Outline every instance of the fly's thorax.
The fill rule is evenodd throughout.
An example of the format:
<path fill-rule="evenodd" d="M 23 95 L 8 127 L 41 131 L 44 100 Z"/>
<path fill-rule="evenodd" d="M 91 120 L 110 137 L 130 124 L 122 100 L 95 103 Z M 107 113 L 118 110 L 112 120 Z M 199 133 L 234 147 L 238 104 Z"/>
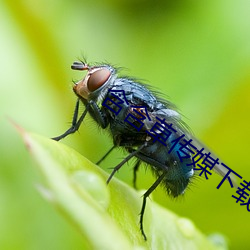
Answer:
<path fill-rule="evenodd" d="M 95 66 L 91 67 L 87 66 L 82 67 L 82 70 L 88 70 L 88 71 L 85 77 L 74 85 L 73 89 L 76 95 L 81 99 L 83 99 L 87 101 L 92 100 L 96 101 L 97 102 L 101 102 L 105 96 L 109 88 L 115 80 L 117 76 L 114 68 L 108 65 L 103 65 L 101 66 Z"/>

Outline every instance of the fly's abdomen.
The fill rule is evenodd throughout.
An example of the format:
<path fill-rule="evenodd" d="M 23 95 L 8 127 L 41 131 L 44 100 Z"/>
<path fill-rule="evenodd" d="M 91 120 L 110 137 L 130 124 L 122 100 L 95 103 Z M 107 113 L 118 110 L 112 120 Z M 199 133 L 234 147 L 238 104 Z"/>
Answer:
<path fill-rule="evenodd" d="M 166 189 L 166 190 L 171 196 L 176 197 L 179 195 L 183 194 L 186 188 L 190 182 L 190 179 L 193 175 L 193 168 L 191 162 L 191 155 L 188 151 L 183 149 L 181 145 L 178 144 L 174 145 L 174 142 L 179 139 L 177 135 L 173 135 L 168 140 L 165 145 L 159 141 L 152 142 L 139 153 L 137 157 L 151 166 L 153 172 L 157 177 L 165 173 L 165 177 L 162 182 Z"/>

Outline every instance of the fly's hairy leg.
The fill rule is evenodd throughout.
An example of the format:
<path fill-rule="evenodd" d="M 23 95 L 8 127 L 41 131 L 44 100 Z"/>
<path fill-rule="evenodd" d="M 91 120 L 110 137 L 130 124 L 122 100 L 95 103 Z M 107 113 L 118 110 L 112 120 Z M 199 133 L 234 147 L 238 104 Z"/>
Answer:
<path fill-rule="evenodd" d="M 79 106 L 79 98 L 76 103 L 71 127 L 64 133 L 62 135 L 52 138 L 54 140 L 58 141 L 64 138 L 70 134 L 75 133 L 79 128 L 86 115 L 88 111 L 88 105 L 80 117 L 78 121 Z"/>
<path fill-rule="evenodd" d="M 147 143 L 146 143 L 142 145 L 136 150 L 135 150 L 131 153 L 120 163 L 114 168 L 107 181 L 107 185 L 108 184 L 116 172 L 127 162 L 139 152 L 145 147 L 147 146 Z"/>
<path fill-rule="evenodd" d="M 104 129 L 108 126 L 107 118 L 106 116 L 101 110 L 97 104 L 97 103 L 92 100 L 90 100 L 88 104 L 89 104 L 90 107 L 89 112 L 91 112 L 95 118 L 96 122 Z"/>

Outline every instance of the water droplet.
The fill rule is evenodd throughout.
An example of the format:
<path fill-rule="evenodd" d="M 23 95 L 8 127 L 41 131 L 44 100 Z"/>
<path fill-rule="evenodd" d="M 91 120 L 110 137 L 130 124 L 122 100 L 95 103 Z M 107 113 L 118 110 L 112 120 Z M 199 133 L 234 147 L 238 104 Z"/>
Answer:
<path fill-rule="evenodd" d="M 77 184 L 77 187 L 80 192 L 86 192 L 100 205 L 106 209 L 108 206 L 110 201 L 110 197 L 108 189 L 105 180 L 101 178 L 97 175 L 96 174 L 89 171 L 88 171 L 78 170 L 80 171 L 75 171 L 72 175 L 73 182 Z"/>
<path fill-rule="evenodd" d="M 177 221 L 177 226 L 178 224 L 179 228 L 184 235 L 185 237 L 192 238 L 194 236 L 195 232 L 195 227 L 193 223 L 189 219 L 183 218 L 179 218 Z"/>

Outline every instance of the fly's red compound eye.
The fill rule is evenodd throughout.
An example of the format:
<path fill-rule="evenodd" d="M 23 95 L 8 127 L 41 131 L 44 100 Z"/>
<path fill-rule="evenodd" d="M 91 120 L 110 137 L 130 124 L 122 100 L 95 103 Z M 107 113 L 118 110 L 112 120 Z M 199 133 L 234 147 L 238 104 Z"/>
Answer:
<path fill-rule="evenodd" d="M 102 86 L 108 79 L 109 78 L 111 73 L 110 70 L 103 68 L 104 69 L 100 69 L 90 74 L 87 84 L 88 89 L 91 93 L 92 92 L 96 90 Z"/>

